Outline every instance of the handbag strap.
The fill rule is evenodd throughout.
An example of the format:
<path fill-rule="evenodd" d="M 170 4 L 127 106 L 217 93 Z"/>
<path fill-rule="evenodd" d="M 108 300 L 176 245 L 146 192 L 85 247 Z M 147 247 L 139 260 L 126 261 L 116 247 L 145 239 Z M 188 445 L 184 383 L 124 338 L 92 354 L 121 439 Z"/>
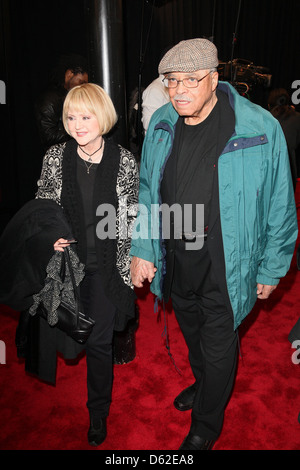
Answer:
<path fill-rule="evenodd" d="M 60 274 L 60 278 L 62 282 L 63 284 L 65 280 L 66 268 L 66 261 L 64 253 L 63 252 L 61 257 Z"/>
<path fill-rule="evenodd" d="M 77 325 L 79 321 L 79 305 L 80 301 L 78 289 L 76 285 L 76 283 L 72 265 L 69 252 L 68 247 L 64 247 L 64 255 L 66 263 L 68 264 L 69 272 L 73 288 L 75 303 L 75 312 L 77 319 Z"/>

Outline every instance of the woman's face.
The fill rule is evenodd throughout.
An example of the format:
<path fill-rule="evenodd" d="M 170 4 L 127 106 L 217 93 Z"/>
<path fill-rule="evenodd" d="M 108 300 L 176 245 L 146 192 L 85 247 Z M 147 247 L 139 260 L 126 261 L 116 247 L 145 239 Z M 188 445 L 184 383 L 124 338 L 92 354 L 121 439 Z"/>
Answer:
<path fill-rule="evenodd" d="M 77 142 L 80 146 L 84 146 L 90 144 L 96 143 L 100 135 L 100 130 L 98 122 L 96 116 L 88 111 L 86 108 L 81 111 L 76 111 L 70 107 L 67 114 L 67 118 L 69 131 L 71 135 Z"/>

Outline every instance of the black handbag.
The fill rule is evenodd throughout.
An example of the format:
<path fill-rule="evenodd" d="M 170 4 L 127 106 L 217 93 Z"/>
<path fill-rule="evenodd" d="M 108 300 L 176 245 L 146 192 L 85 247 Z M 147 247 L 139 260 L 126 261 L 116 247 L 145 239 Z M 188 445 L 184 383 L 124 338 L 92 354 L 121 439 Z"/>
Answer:
<path fill-rule="evenodd" d="M 56 311 L 58 317 L 58 321 L 54 326 L 61 330 L 80 344 L 84 344 L 88 338 L 95 324 L 94 320 L 84 314 L 80 301 L 79 290 L 76 284 L 72 266 L 68 249 L 64 248 L 62 263 L 62 268 L 61 276 L 64 277 L 65 267 L 67 263 L 73 288 L 74 298 L 74 305 L 71 305 L 62 300 Z M 39 314 L 47 320 L 47 312 L 43 304 L 40 304 L 39 309 Z"/>

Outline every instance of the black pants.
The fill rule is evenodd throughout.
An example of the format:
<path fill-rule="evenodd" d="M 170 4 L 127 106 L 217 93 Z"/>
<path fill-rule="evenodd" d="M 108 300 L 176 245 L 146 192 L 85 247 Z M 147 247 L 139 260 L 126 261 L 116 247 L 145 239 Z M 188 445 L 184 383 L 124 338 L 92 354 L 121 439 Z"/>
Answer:
<path fill-rule="evenodd" d="M 113 356 L 112 349 L 113 333 L 116 309 L 105 294 L 100 274 L 97 272 L 87 272 L 84 279 L 81 284 L 81 299 L 85 310 L 95 321 L 95 325 L 91 334 L 86 343 L 87 379 L 88 398 L 87 405 L 89 411 L 95 418 L 108 416 L 111 399 L 113 376 Z"/>
<path fill-rule="evenodd" d="M 174 274 L 171 293 L 173 308 L 188 347 L 190 364 L 197 383 L 197 392 L 192 411 L 191 432 L 209 440 L 215 440 L 220 434 L 223 422 L 224 410 L 233 386 L 235 376 L 237 349 L 237 335 L 234 331 L 232 315 L 227 310 L 212 271 L 211 263 L 206 244 L 200 251 L 186 251 L 184 242 L 178 241 L 175 254 Z"/>

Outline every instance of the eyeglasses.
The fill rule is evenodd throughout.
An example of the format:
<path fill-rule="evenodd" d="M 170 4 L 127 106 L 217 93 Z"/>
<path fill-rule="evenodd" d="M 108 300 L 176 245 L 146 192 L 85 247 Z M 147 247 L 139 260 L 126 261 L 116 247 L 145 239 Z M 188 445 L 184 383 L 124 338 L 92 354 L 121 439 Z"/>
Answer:
<path fill-rule="evenodd" d="M 194 88 L 198 87 L 199 82 L 200 82 L 210 74 L 210 72 L 208 72 L 205 76 L 199 79 L 195 77 L 188 77 L 181 80 L 172 77 L 170 78 L 167 77 L 162 80 L 167 88 L 176 88 L 181 81 L 185 87 L 190 88 Z"/>

